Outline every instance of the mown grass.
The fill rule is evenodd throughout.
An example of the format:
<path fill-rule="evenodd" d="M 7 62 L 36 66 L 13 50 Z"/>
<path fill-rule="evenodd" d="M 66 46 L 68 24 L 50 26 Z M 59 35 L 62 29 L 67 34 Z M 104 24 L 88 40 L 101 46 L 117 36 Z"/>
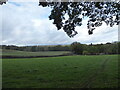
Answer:
<path fill-rule="evenodd" d="M 1 60 L 3 61 L 3 88 L 90 88 L 88 87 L 97 88 L 114 88 L 118 87 L 118 56 L 116 55 L 102 55 L 100 56 L 72 56 L 56 57 L 44 58 L 40 58 L 14 59 L 5 59 Z"/>
<path fill-rule="evenodd" d="M 2 56 L 23 56 L 21 57 L 28 56 L 50 56 L 57 55 L 61 55 L 66 54 L 71 52 L 68 51 L 48 51 L 34 52 L 29 52 L 25 51 L 27 52 L 23 51 L 13 50 L 9 50 L 3 49 L 2 52 Z"/>

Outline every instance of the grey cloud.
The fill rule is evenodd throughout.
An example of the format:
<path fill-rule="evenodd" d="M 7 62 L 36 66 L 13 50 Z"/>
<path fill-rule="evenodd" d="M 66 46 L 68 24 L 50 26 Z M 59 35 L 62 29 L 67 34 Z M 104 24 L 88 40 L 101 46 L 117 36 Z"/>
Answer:
<path fill-rule="evenodd" d="M 48 8 L 37 7 L 37 3 L 20 3 L 20 6 L 15 5 L 10 3 L 6 4 L 8 5 L 3 5 L 3 15 L 2 22 L 3 26 L 2 30 L 3 40 L 2 39 L 3 44 L 7 44 L 22 45 L 33 45 L 54 44 L 69 44 L 75 41 L 78 41 L 82 43 L 98 43 L 103 42 L 112 41 L 117 39 L 117 36 L 115 36 L 117 32 L 117 30 L 113 30 L 118 28 L 114 27 L 109 30 L 106 26 L 99 27 L 98 29 L 96 29 L 94 34 L 90 36 L 87 32 L 86 23 L 87 20 L 84 20 L 84 24 L 82 27 L 78 27 L 77 29 L 78 31 L 78 35 L 77 35 L 73 38 L 69 38 L 63 30 L 58 31 L 57 29 L 48 18 L 48 17 L 50 13 L 50 9 Z M 105 29 L 107 30 L 104 30 Z"/>

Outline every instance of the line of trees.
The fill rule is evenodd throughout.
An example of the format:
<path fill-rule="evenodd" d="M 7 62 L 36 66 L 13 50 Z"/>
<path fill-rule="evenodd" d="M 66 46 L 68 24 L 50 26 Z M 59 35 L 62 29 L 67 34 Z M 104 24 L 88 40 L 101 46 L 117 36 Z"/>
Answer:
<path fill-rule="evenodd" d="M 93 45 L 93 44 L 88 45 L 84 44 L 80 44 L 79 42 L 75 42 L 71 44 L 71 49 L 74 54 L 87 55 L 93 55 L 108 54 L 120 54 L 120 42 L 109 43 L 103 44 L 97 44 Z"/>
<path fill-rule="evenodd" d="M 13 45 L 7 45 L 9 46 L 5 45 L 2 45 L 1 48 L 4 49 L 14 50 L 27 51 L 35 52 L 44 51 L 70 51 L 70 45 L 63 45 L 65 46 L 61 45 L 56 45 L 52 46 L 54 45 L 48 46 L 20 46 L 20 47 Z"/>
<path fill-rule="evenodd" d="M 70 51 L 74 54 L 83 55 L 92 55 L 107 54 L 120 54 L 120 42 L 109 43 L 103 44 L 92 44 L 92 43 L 88 45 L 86 44 L 82 44 L 78 42 L 74 42 L 70 45 L 58 45 L 42 46 L 18 46 L 20 47 L 13 45 L 1 45 L 1 46 L 0 48 L 3 49 L 15 50 L 26 51 L 36 52 L 43 51 Z"/>

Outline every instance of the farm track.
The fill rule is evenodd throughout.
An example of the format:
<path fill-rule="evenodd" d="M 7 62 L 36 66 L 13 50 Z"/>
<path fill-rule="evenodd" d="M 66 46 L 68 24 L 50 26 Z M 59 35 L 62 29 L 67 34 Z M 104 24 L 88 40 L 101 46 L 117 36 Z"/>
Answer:
<path fill-rule="evenodd" d="M 95 73 L 91 74 L 87 80 L 88 81 L 85 81 L 82 85 L 83 88 L 91 88 L 92 86 L 91 85 L 92 83 L 101 72 L 103 72 L 105 68 L 107 63 L 108 63 L 109 59 L 110 58 L 106 58 L 101 64 L 99 68 L 97 69 Z M 104 78 L 103 77 L 103 79 L 104 79 Z"/>

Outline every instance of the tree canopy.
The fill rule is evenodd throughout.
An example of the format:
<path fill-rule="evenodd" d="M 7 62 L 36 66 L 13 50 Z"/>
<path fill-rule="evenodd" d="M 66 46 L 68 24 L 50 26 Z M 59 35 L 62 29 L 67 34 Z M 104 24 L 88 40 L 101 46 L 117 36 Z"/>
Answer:
<path fill-rule="evenodd" d="M 55 24 L 58 30 L 62 29 L 66 32 L 69 37 L 72 37 L 76 35 L 77 33 L 77 31 L 75 29 L 76 26 L 81 26 L 82 24 L 82 20 L 86 17 L 90 18 L 89 19 L 87 25 L 89 35 L 92 34 L 93 34 L 93 30 L 95 30 L 95 28 L 101 26 L 103 23 L 104 22 L 111 27 L 116 24 L 117 25 L 119 25 L 120 21 L 120 1 L 112 2 L 91 2 L 84 2 L 86 1 L 78 2 L 70 2 L 72 0 L 68 0 L 69 2 L 50 2 L 46 0 L 46 1 L 44 0 L 44 2 L 39 2 L 39 6 L 48 7 L 52 8 L 51 13 L 49 17 L 50 20 L 53 20 L 53 24 Z M 68 17 L 67 19 L 65 15 L 69 16 Z"/>
<path fill-rule="evenodd" d="M 0 5 L 5 4 L 7 4 L 5 3 L 9 0 L 0 0 Z"/>
<path fill-rule="evenodd" d="M 71 45 L 71 51 L 75 54 L 82 54 L 83 52 L 83 45 L 81 43 L 77 42 L 73 42 Z"/>

